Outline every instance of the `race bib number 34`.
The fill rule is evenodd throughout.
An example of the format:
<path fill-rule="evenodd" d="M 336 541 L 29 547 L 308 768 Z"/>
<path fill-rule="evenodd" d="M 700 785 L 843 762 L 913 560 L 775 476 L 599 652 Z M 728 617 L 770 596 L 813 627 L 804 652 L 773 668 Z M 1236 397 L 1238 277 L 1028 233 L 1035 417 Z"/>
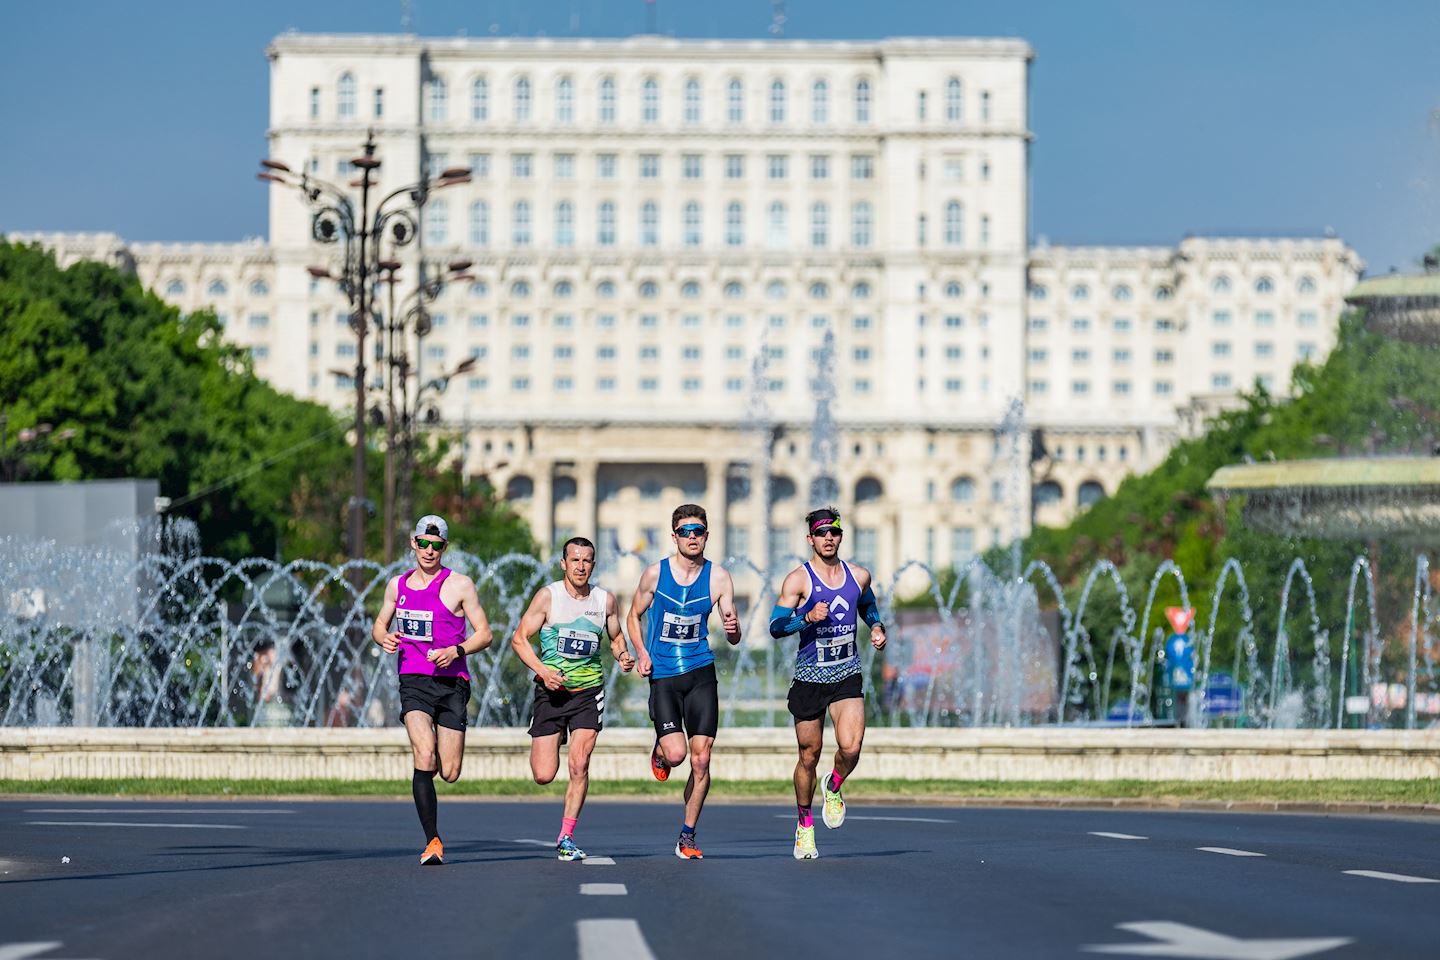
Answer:
<path fill-rule="evenodd" d="M 667 612 L 663 614 L 660 635 L 660 640 L 676 644 L 693 642 L 699 639 L 702 619 L 701 615 L 683 615 Z"/>
<path fill-rule="evenodd" d="M 395 614 L 396 620 L 396 632 L 404 637 L 417 640 L 430 640 L 433 635 L 433 612 L 426 610 L 415 610 L 397 609 Z"/>
<path fill-rule="evenodd" d="M 563 657 L 570 659 L 587 659 L 594 656 L 598 653 L 600 640 L 596 634 L 581 630 L 562 628 L 557 631 L 557 652 Z"/>

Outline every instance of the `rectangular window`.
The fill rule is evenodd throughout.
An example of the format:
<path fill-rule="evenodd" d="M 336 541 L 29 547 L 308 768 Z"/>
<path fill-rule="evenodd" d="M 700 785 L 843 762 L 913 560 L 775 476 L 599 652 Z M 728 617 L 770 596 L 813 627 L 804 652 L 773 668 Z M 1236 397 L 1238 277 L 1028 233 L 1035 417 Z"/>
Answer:
<path fill-rule="evenodd" d="M 1071 320 L 1071 327 L 1073 332 L 1087 332 L 1090 328 L 1090 319 L 1082 317 L 1078 317 Z"/>
<path fill-rule="evenodd" d="M 1132 328 L 1133 324 L 1129 318 L 1119 317 L 1113 319 L 1112 324 L 1113 330 L 1118 333 L 1128 333 Z"/>
<path fill-rule="evenodd" d="M 1231 324 L 1232 314 L 1228 311 L 1214 311 L 1212 314 L 1212 324 L 1217 327 L 1227 327 Z"/>
<path fill-rule="evenodd" d="M 558 392 L 564 393 L 573 391 L 573 379 L 568 376 L 555 377 L 554 384 L 554 389 Z"/>
<path fill-rule="evenodd" d="M 659 175 L 660 159 L 658 154 L 649 153 L 639 155 L 639 175 L 641 179 L 658 179 Z"/>
<path fill-rule="evenodd" d="M 1229 341 L 1213 341 L 1211 347 L 1212 357 L 1222 358 L 1231 356 L 1232 350 L 1231 345 Z"/>
<path fill-rule="evenodd" d="M 724 388 L 727 393 L 740 393 L 743 389 L 743 380 L 740 378 L 727 378 L 724 384 Z"/>
<path fill-rule="evenodd" d="M 1170 332 L 1176 329 L 1174 321 L 1168 318 L 1157 318 L 1154 322 L 1154 327 L 1157 332 Z"/>
<path fill-rule="evenodd" d="M 1157 380 L 1154 385 L 1154 392 L 1158 395 L 1170 395 L 1173 391 L 1173 384 L 1167 380 Z"/>
<path fill-rule="evenodd" d="M 738 154 L 726 154 L 724 160 L 724 171 L 726 179 L 736 180 L 744 178 L 745 156 Z"/>
<path fill-rule="evenodd" d="M 615 154 L 606 153 L 596 155 L 597 173 L 597 179 L 606 180 L 612 180 L 616 178 L 617 158 Z"/>
<path fill-rule="evenodd" d="M 1167 349 L 1157 349 L 1154 358 L 1156 364 L 1171 364 L 1174 360 L 1174 351 Z"/>
<path fill-rule="evenodd" d="M 516 179 L 530 179 L 532 176 L 532 154 L 528 153 L 516 153 L 512 155 L 512 176 Z"/>
<path fill-rule="evenodd" d="M 866 378 L 859 378 L 854 381 L 854 391 L 858 394 L 867 394 L 871 392 L 872 386 L 871 381 Z"/>
<path fill-rule="evenodd" d="M 1048 392 L 1048 381 L 1041 379 L 1029 380 L 1028 388 L 1031 395 L 1042 395 Z"/>
<path fill-rule="evenodd" d="M 696 377 L 690 377 L 682 379 L 682 391 L 689 393 L 699 392 L 701 386 L 701 379 Z"/>
<path fill-rule="evenodd" d="M 1255 357 L 1263 359 L 1273 357 L 1274 353 L 1274 346 L 1273 342 L 1267 341 L 1257 341 L 1254 346 Z"/>
<path fill-rule="evenodd" d="M 701 179 L 703 175 L 703 157 L 699 154 L 684 154 L 682 160 L 682 175 L 684 179 L 695 180 Z"/>
<path fill-rule="evenodd" d="M 1114 394 L 1118 396 L 1128 396 L 1131 392 L 1131 385 L 1129 381 L 1123 380 L 1118 380 L 1113 383 L 1112 388 Z"/>
<path fill-rule="evenodd" d="M 1224 373 L 1213 374 L 1211 380 L 1213 389 L 1222 390 L 1231 388 L 1232 382 L 1231 375 Z"/>
<path fill-rule="evenodd" d="M 1038 332 L 1045 331 L 1048 327 L 1048 322 L 1047 318 L 1041 317 L 1031 317 L 1028 322 L 1028 326 L 1031 331 Z"/>
<path fill-rule="evenodd" d="M 553 355 L 556 360 L 569 360 L 573 358 L 573 346 L 569 345 L 558 345 L 553 348 Z"/>
<path fill-rule="evenodd" d="M 649 377 L 642 378 L 639 382 L 640 391 L 648 393 L 656 392 L 659 386 L 657 378 Z"/>
<path fill-rule="evenodd" d="M 1257 327 L 1266 328 L 1273 327 L 1275 322 L 1273 311 L 1257 311 L 1254 316 L 1254 322 Z"/>
<path fill-rule="evenodd" d="M 1128 364 L 1131 360 L 1132 355 L 1130 349 L 1115 349 L 1112 354 L 1113 361 L 1117 364 Z"/>
<path fill-rule="evenodd" d="M 489 317 L 485 314 L 472 314 L 469 319 L 469 323 L 472 328 L 484 328 L 489 326 Z"/>
<path fill-rule="evenodd" d="M 788 172 L 788 156 L 781 154 L 767 155 L 767 177 L 771 180 L 783 180 L 787 178 Z"/>
<path fill-rule="evenodd" d="M 529 390 L 530 385 L 530 381 L 529 377 L 516 376 L 512 378 L 511 385 L 512 392 L 525 392 Z"/>
<path fill-rule="evenodd" d="M 874 159 L 872 155 L 866 154 L 856 154 L 851 157 L 852 162 L 851 177 L 855 180 L 869 180 L 874 178 Z"/>
<path fill-rule="evenodd" d="M 575 175 L 575 155 L 571 153 L 556 153 L 554 157 L 554 177 L 559 180 L 572 180 Z"/>
<path fill-rule="evenodd" d="M 1318 326 L 1318 315 L 1312 311 L 1300 311 L 1297 316 L 1297 322 L 1300 327 L 1305 328 L 1312 328 Z"/>
<path fill-rule="evenodd" d="M 853 329 L 861 330 L 870 329 L 872 321 L 870 316 L 861 315 L 853 318 L 852 323 Z"/>
<path fill-rule="evenodd" d="M 253 329 L 261 329 L 268 328 L 270 322 L 268 314 L 262 313 L 257 313 L 248 315 L 248 326 Z"/>
<path fill-rule="evenodd" d="M 375 87 L 373 93 L 373 117 L 379 119 L 384 117 L 384 87 Z"/>
<path fill-rule="evenodd" d="M 1302 361 L 1307 361 L 1313 358 L 1316 353 L 1316 347 L 1314 343 L 1308 342 L 1302 342 L 1297 345 L 1297 358 Z"/>
<path fill-rule="evenodd" d="M 601 392 L 613 392 L 616 387 L 616 379 L 613 377 L 602 377 L 597 379 L 597 389 Z"/>
<path fill-rule="evenodd" d="M 639 323 L 641 327 L 650 328 L 658 327 L 658 316 L 653 314 L 645 314 L 640 316 Z"/>
<path fill-rule="evenodd" d="M 810 177 L 814 180 L 825 180 L 829 178 L 829 167 L 830 159 L 828 155 L 820 154 L 810 156 Z"/>
<path fill-rule="evenodd" d="M 490 153 L 472 153 L 467 156 L 472 179 L 479 180 L 488 179 L 490 175 Z"/>
<path fill-rule="evenodd" d="M 612 345 L 602 345 L 597 348 L 597 359 L 604 361 L 610 361 L 615 359 L 617 354 L 616 347 Z"/>
<path fill-rule="evenodd" d="M 963 158 L 956 156 L 946 157 L 943 161 L 943 177 L 948 180 L 960 181 L 964 179 L 964 165 Z"/>
<path fill-rule="evenodd" d="M 963 316 L 957 315 L 947 315 L 944 319 L 944 324 L 946 328 L 953 329 L 958 329 L 963 328 L 964 324 Z"/>
<path fill-rule="evenodd" d="M 1083 380 L 1072 381 L 1071 387 L 1073 395 L 1078 396 L 1088 395 L 1090 389 L 1090 385 L 1089 381 Z"/>
<path fill-rule="evenodd" d="M 1029 361 L 1033 364 L 1042 364 L 1047 362 L 1048 358 L 1048 351 L 1042 348 L 1033 348 L 1029 350 Z"/>

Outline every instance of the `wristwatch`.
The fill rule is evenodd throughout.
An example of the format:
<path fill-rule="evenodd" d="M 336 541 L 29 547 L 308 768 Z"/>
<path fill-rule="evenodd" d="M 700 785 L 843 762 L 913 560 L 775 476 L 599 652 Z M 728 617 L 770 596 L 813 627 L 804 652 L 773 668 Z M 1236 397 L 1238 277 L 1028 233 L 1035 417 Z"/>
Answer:
<path fill-rule="evenodd" d="M 459 644 L 455 644 L 456 656 L 462 659 L 466 656 L 463 646 L 463 643 Z"/>

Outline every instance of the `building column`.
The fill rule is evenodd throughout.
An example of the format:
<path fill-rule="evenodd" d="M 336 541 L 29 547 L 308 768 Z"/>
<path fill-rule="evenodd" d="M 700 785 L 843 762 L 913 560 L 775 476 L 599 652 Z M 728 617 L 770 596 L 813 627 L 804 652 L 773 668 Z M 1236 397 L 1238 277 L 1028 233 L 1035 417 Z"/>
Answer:
<path fill-rule="evenodd" d="M 550 460 L 535 461 L 533 478 L 534 486 L 532 508 L 532 527 L 535 538 L 541 546 L 543 553 L 553 548 L 554 528 L 553 480 L 554 464 Z"/>
<path fill-rule="evenodd" d="M 727 495 L 729 463 L 728 459 L 710 459 L 705 462 L 705 489 L 703 505 L 708 515 L 710 557 L 718 562 L 723 561 L 726 549 L 726 531 L 728 524 L 728 504 Z"/>
<path fill-rule="evenodd" d="M 603 547 L 599 541 L 597 507 L 597 478 L 599 465 L 595 460 L 582 459 L 576 461 L 574 467 L 574 475 L 576 482 L 576 535 L 586 537 L 597 544 L 597 551 Z"/>

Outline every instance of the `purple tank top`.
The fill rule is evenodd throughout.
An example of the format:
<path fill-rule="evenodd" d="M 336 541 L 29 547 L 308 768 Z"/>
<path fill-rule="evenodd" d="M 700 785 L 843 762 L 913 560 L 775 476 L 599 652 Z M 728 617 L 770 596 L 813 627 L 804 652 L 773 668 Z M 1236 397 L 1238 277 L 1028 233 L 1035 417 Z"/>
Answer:
<path fill-rule="evenodd" d="M 443 567 L 439 574 L 423 590 L 407 586 L 409 576 L 417 571 L 411 570 L 396 579 L 397 597 L 393 628 L 400 637 L 398 673 L 470 679 L 463 658 L 458 658 L 443 670 L 425 657 L 432 648 L 442 649 L 462 643 L 465 638 L 465 618 L 449 610 L 440 598 L 441 586 L 452 571 Z"/>

